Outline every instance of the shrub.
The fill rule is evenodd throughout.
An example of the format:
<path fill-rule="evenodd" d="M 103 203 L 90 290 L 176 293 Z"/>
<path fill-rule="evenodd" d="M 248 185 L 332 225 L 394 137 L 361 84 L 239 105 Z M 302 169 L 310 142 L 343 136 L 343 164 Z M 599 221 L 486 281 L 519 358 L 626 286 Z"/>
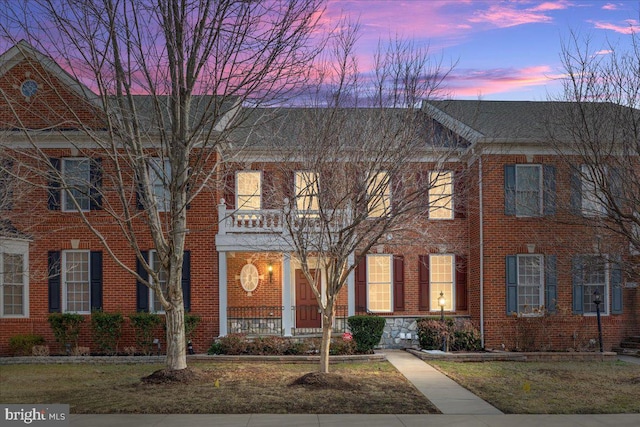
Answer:
<path fill-rule="evenodd" d="M 374 347 L 380 342 L 386 321 L 383 317 L 375 316 L 352 316 L 347 319 L 350 330 L 355 341 L 358 353 L 371 353 Z"/>
<path fill-rule="evenodd" d="M 192 335 L 201 320 L 200 316 L 191 314 L 186 312 L 184 317 L 185 331 L 185 335 L 187 340 L 192 340 Z"/>
<path fill-rule="evenodd" d="M 33 346 L 44 345 L 45 341 L 43 337 L 39 335 L 31 334 L 21 334 L 13 336 L 9 339 L 9 348 L 12 355 L 17 356 L 25 356 L 32 355 L 33 350 Z"/>
<path fill-rule="evenodd" d="M 158 314 L 143 312 L 128 315 L 134 330 L 136 342 L 136 347 L 140 349 L 146 355 L 150 355 L 154 350 L 154 346 L 153 341 L 156 330 L 162 322 L 162 318 Z"/>
<path fill-rule="evenodd" d="M 122 314 L 118 313 L 105 313 L 101 311 L 93 311 L 91 319 L 91 325 L 93 333 L 93 340 L 98 346 L 101 352 L 111 355 L 117 354 L 117 346 L 122 333 L 122 325 L 124 321 Z"/>
<path fill-rule="evenodd" d="M 445 319 L 445 323 L 439 320 L 425 318 L 418 321 L 418 332 L 420 347 L 427 350 L 441 350 L 445 339 L 447 350 L 456 351 L 477 351 L 481 349 L 481 341 L 479 332 L 470 321 L 466 321 L 457 322 L 450 318 Z"/>
<path fill-rule="evenodd" d="M 256 355 L 284 355 L 289 347 L 292 340 L 277 336 L 266 336 L 264 337 L 257 337 L 248 345 L 247 352 Z"/>
<path fill-rule="evenodd" d="M 67 349 L 69 345 L 73 344 L 73 347 L 77 347 L 81 324 L 85 321 L 82 315 L 71 313 L 53 313 L 49 316 L 48 320 L 53 331 L 54 336 L 57 342 L 65 349 Z M 69 353 L 71 350 L 69 347 Z"/>
<path fill-rule="evenodd" d="M 237 355 L 246 354 L 249 348 L 249 344 L 245 334 L 229 334 L 216 340 L 209 349 L 208 354 L 218 354 Z"/>
<path fill-rule="evenodd" d="M 332 340 L 330 348 L 330 355 L 351 355 L 357 353 L 357 345 L 355 341 L 350 339 L 346 340 L 343 337 Z"/>
<path fill-rule="evenodd" d="M 43 345 L 34 345 L 32 351 L 32 355 L 34 356 L 43 357 L 47 357 L 50 355 L 49 346 Z"/>

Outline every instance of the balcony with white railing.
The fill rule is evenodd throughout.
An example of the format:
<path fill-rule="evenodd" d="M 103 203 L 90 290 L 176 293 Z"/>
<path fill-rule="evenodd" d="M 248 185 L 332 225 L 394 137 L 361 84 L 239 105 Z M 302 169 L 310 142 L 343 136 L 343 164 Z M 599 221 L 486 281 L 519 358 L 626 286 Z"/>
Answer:
<path fill-rule="evenodd" d="M 329 221 L 323 220 L 317 212 L 309 211 L 290 211 L 288 207 L 288 200 L 284 200 L 283 209 L 266 209 L 252 210 L 232 209 L 227 207 L 223 198 L 218 205 L 218 234 L 215 239 L 219 250 L 241 250 L 233 248 L 237 246 L 250 247 L 263 250 L 284 250 L 290 248 L 288 234 L 291 227 L 303 230 L 311 234 L 335 231 L 339 230 L 347 226 L 351 220 L 349 210 L 336 211 Z"/>

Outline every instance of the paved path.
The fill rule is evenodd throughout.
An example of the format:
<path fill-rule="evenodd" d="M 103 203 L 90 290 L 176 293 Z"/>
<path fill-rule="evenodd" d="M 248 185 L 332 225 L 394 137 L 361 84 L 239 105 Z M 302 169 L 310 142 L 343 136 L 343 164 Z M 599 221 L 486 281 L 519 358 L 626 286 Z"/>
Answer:
<path fill-rule="evenodd" d="M 380 352 L 385 354 L 388 361 L 393 365 L 422 393 L 445 415 L 498 415 L 502 412 L 455 382 L 420 359 L 405 351 L 399 350 L 386 350 Z"/>

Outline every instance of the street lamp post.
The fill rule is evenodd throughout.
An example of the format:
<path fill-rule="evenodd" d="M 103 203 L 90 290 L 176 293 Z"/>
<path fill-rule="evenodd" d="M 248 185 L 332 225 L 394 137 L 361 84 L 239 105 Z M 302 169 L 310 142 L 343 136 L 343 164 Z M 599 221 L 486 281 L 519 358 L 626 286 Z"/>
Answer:
<path fill-rule="evenodd" d="M 438 299 L 438 303 L 441 309 L 441 319 L 443 335 L 442 342 L 442 351 L 446 353 L 446 335 L 445 331 L 444 312 L 444 307 L 446 303 L 446 301 L 444 297 L 442 290 Z"/>
<path fill-rule="evenodd" d="M 601 301 L 600 294 L 597 288 L 596 289 L 593 294 L 594 296 L 594 300 L 593 302 L 596 306 L 597 324 L 598 328 L 599 342 L 599 348 L 601 353 L 603 353 L 603 347 L 602 328 L 601 324 L 600 305 Z"/>

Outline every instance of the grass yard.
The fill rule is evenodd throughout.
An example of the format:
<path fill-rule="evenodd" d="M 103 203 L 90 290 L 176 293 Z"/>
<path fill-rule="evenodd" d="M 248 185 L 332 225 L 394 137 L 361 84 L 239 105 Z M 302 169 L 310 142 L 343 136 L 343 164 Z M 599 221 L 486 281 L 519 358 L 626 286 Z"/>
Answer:
<path fill-rule="evenodd" d="M 429 363 L 477 395 L 504 412 L 512 414 L 577 414 L 600 413 L 640 413 L 640 365 L 621 362 L 500 362 L 466 363 L 438 361 L 429 361 Z"/>
<path fill-rule="evenodd" d="M 296 364 L 212 362 L 196 362 L 189 365 L 201 373 L 201 380 L 190 384 L 144 384 L 139 380 L 164 366 L 143 364 L 137 365 L 0 365 L 0 400 L 4 403 L 69 403 L 72 413 L 401 413 L 414 414 L 439 413 L 437 409 L 421 394 L 389 363 L 349 363 L 332 365 L 332 372 L 340 375 L 345 380 L 331 386 L 291 385 L 295 380 L 317 368 L 314 364 Z"/>

